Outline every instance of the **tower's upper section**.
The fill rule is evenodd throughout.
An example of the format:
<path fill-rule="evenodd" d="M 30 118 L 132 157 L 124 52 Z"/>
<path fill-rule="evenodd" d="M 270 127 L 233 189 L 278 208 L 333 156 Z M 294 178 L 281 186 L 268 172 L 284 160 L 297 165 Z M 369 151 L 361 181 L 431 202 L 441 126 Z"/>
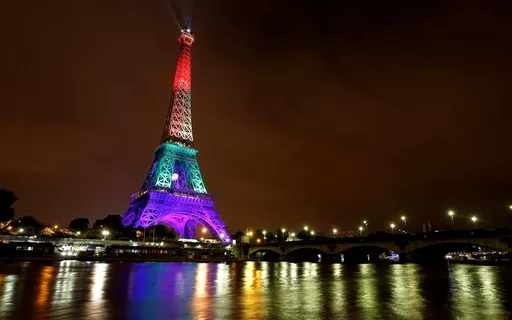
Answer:
<path fill-rule="evenodd" d="M 173 86 L 170 100 L 168 116 L 167 117 L 161 143 L 172 143 L 183 146 L 192 147 L 193 141 L 191 110 L 191 47 L 194 40 L 194 36 L 191 32 L 190 28 L 188 27 L 182 30 L 178 38 L 180 46 L 177 62 Z"/>

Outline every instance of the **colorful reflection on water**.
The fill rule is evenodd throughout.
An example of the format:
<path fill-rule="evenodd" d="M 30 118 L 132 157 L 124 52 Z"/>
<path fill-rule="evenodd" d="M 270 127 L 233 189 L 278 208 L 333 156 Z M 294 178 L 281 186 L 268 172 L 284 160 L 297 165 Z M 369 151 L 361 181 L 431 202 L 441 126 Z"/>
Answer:
<path fill-rule="evenodd" d="M 0 264 L 0 319 L 52 318 L 101 319 L 309 319 L 494 319 L 511 319 L 512 297 L 512 266 L 492 266 L 452 265 L 430 266 L 411 264 L 342 264 L 249 262 L 226 264 L 204 263 L 92 263 L 71 261 L 57 263 L 24 263 Z"/>

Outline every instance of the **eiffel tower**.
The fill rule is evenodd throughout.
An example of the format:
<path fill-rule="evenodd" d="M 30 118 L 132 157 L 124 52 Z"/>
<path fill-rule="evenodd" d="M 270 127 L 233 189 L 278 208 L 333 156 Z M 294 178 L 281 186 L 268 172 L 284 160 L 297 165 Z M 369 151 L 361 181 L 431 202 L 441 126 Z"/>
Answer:
<path fill-rule="evenodd" d="M 215 209 L 213 196 L 208 194 L 201 175 L 196 155 L 198 151 L 193 148 L 193 141 L 191 111 L 191 47 L 194 40 L 194 36 L 188 25 L 182 30 L 178 39 L 180 47 L 168 113 L 160 145 L 155 151 L 155 159 L 139 192 L 131 195 L 130 205 L 122 220 L 124 226 L 141 227 L 145 228 L 159 224 L 167 225 L 173 228 L 182 239 L 195 239 L 198 224 L 209 231 L 210 235 L 226 243 L 230 241 L 225 225 Z"/>

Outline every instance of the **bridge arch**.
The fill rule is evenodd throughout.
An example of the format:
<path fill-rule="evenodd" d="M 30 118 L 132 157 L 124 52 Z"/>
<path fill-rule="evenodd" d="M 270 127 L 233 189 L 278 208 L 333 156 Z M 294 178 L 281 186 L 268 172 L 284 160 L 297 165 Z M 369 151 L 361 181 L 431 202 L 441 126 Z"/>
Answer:
<path fill-rule="evenodd" d="M 231 242 L 230 237 L 225 227 L 221 221 L 210 221 L 205 218 L 209 216 L 195 211 L 182 211 L 178 212 L 174 212 L 160 216 L 158 220 L 155 220 L 154 224 L 166 224 L 173 228 L 178 234 L 180 238 L 189 239 L 196 239 L 196 231 L 197 225 L 201 225 L 202 227 L 206 228 L 210 235 L 224 242 Z"/>
<path fill-rule="evenodd" d="M 384 251 L 392 251 L 397 253 L 402 251 L 402 249 L 396 245 L 392 243 L 384 242 L 358 242 L 356 243 L 346 243 L 342 245 L 340 245 L 338 249 L 337 247 L 336 253 L 343 254 L 345 251 L 345 253 L 349 250 L 353 250 L 369 248 L 376 248 L 380 249 Z"/>
<path fill-rule="evenodd" d="M 321 246 L 305 246 L 301 247 L 295 247 L 288 251 L 283 255 L 283 259 L 287 260 L 300 261 L 304 261 L 317 262 L 324 259 L 328 259 L 332 254 L 325 249 Z"/>
<path fill-rule="evenodd" d="M 473 252 L 481 250 L 479 249 L 495 250 L 500 251 L 504 249 L 499 243 L 499 241 L 489 241 L 489 239 L 449 239 L 451 240 L 429 241 L 422 241 L 409 249 L 408 257 L 412 259 L 428 261 L 444 259 L 446 255 L 451 252 Z"/>
<path fill-rule="evenodd" d="M 280 259 L 281 255 L 277 250 L 274 250 L 270 248 L 262 248 L 262 249 L 250 252 L 249 255 L 250 258 L 254 258 L 259 260 L 270 261 L 276 261 Z"/>
<path fill-rule="evenodd" d="M 387 245 L 375 243 L 355 243 L 357 244 L 342 247 L 339 251 L 341 257 L 343 262 L 351 263 L 360 263 L 373 262 L 381 260 L 381 255 L 384 254 L 389 255 L 393 252 L 394 253 L 399 253 L 398 248 L 392 245 Z"/>

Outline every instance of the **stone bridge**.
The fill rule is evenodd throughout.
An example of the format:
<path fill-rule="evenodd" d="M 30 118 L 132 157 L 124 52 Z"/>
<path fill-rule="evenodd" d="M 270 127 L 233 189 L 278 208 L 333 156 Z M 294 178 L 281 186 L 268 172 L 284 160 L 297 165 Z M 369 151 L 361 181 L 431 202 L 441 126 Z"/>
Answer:
<path fill-rule="evenodd" d="M 347 239 L 326 239 L 315 241 L 291 241 L 247 246 L 245 254 L 253 258 L 257 252 L 272 252 L 280 257 L 291 256 L 299 250 L 312 250 L 316 251 L 320 254 L 330 256 L 337 256 L 346 252 L 351 249 L 377 248 L 383 251 L 392 251 L 398 254 L 402 257 L 412 257 L 412 254 L 419 252 L 423 249 L 431 249 L 436 250 L 441 253 L 454 245 L 459 245 L 474 246 L 499 251 L 512 252 L 512 238 L 496 234 L 487 234 L 483 235 L 467 235 L 444 237 L 438 235 L 434 237 L 430 237 L 425 235 L 412 237 L 407 235 L 391 236 L 386 239 L 357 238 Z"/>

